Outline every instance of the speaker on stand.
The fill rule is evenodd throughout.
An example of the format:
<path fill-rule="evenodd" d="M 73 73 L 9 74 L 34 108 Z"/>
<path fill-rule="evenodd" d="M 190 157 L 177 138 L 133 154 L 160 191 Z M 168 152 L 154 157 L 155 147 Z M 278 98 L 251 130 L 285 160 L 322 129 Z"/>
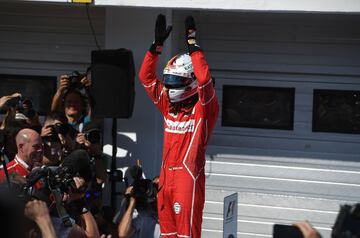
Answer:
<path fill-rule="evenodd" d="M 110 172 L 111 190 L 111 207 L 116 211 L 116 197 L 118 194 L 116 191 L 116 185 L 119 179 L 116 162 L 117 146 L 117 118 L 130 118 L 132 115 L 135 97 L 135 89 L 134 85 L 135 73 L 133 55 L 131 51 L 126 49 L 118 49 L 114 50 L 97 50 L 91 52 L 91 64 L 92 94 L 95 101 L 94 110 L 92 113 L 95 117 L 112 118 L 112 155 Z"/>

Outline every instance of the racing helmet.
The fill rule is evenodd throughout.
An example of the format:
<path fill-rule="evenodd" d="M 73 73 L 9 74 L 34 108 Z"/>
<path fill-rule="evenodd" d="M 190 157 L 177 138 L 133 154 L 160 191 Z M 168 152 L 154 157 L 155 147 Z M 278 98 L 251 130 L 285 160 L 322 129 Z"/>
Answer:
<path fill-rule="evenodd" d="M 180 102 L 184 100 L 189 98 L 197 93 L 197 88 L 198 84 L 194 72 L 190 55 L 187 53 L 183 53 L 185 54 L 180 54 L 175 56 L 169 61 L 164 69 L 163 74 L 163 80 L 164 86 L 168 89 L 168 93 L 171 104 L 172 103 Z"/>

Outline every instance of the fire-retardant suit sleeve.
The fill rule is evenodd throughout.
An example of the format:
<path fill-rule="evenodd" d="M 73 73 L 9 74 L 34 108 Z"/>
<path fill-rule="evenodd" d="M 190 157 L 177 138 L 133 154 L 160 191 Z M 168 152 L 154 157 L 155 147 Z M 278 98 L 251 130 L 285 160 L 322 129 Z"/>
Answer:
<path fill-rule="evenodd" d="M 195 75 L 197 79 L 198 83 L 198 89 L 199 101 L 197 105 L 202 113 L 207 126 L 207 131 L 205 141 L 208 141 L 210 135 L 215 126 L 216 121 L 219 113 L 219 106 L 217 97 L 215 91 L 214 85 L 212 81 L 211 76 L 209 71 L 209 67 L 204 56 L 203 51 L 199 50 L 191 53 L 191 59 L 193 66 Z"/>
<path fill-rule="evenodd" d="M 218 115 L 219 109 L 218 100 L 216 95 L 214 86 L 209 70 L 209 68 L 204 55 L 202 51 L 200 50 L 191 53 L 192 62 L 194 70 L 194 72 L 198 82 L 198 89 L 199 101 L 198 106 L 201 107 L 201 110 L 208 127 L 209 132 L 211 132 L 215 125 Z M 208 140 L 208 138 L 205 139 Z"/>
<path fill-rule="evenodd" d="M 152 54 L 151 52 L 147 52 L 144 58 L 141 68 L 140 67 L 139 78 L 141 83 L 145 89 L 148 95 L 161 112 L 161 113 L 165 115 L 168 104 L 168 101 L 165 94 L 163 92 L 163 85 L 161 81 L 157 79 L 156 74 L 156 68 L 158 59 L 158 55 L 156 54 Z"/>
<path fill-rule="evenodd" d="M 199 99 L 202 105 L 204 106 L 212 102 L 213 100 L 217 105 L 217 100 L 214 87 L 206 60 L 204 54 L 200 51 L 196 51 L 191 54 L 192 62 L 194 70 L 194 72 L 198 82 L 198 87 Z"/>

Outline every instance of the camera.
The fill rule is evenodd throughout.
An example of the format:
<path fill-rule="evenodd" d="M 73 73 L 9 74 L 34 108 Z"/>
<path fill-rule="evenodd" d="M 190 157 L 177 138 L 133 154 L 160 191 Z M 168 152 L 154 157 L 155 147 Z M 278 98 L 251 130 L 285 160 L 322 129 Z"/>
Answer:
<path fill-rule="evenodd" d="M 59 134 L 64 135 L 65 135 L 69 132 L 70 128 L 70 125 L 66 123 L 60 124 L 62 123 L 58 123 L 56 124 L 47 126 L 47 128 L 51 128 L 51 135 L 49 136 L 43 137 L 44 140 L 50 142 L 59 142 L 60 140 L 58 136 Z"/>
<path fill-rule="evenodd" d="M 58 189 L 61 194 L 76 190 L 76 186 L 73 178 L 74 176 L 69 172 L 69 168 L 65 167 L 55 166 L 49 166 L 47 167 L 43 167 L 36 169 L 30 173 L 27 179 L 27 182 L 23 189 L 25 193 L 32 198 L 36 198 L 42 200 L 46 202 L 50 202 L 50 195 L 52 191 Z"/>
<path fill-rule="evenodd" d="M 24 115 L 28 118 L 31 119 L 36 115 L 36 111 L 33 108 L 33 103 L 31 99 L 29 98 L 28 98 L 17 97 L 12 99 L 6 104 L 10 107 L 15 108 L 15 109 L 18 113 L 22 113 Z"/>
<path fill-rule="evenodd" d="M 298 227 L 292 225 L 274 224 L 273 229 L 273 238 L 302 238 L 304 237 L 302 233 Z"/>
<path fill-rule="evenodd" d="M 358 204 L 350 205 L 343 205 L 340 207 L 340 211 L 336 219 L 331 235 L 332 238 L 347 238 L 360 237 L 360 203 L 356 203 Z"/>
<path fill-rule="evenodd" d="M 74 182 L 73 177 L 81 177 L 86 181 L 84 182 L 89 182 L 92 176 L 92 172 L 90 163 L 90 159 L 86 151 L 80 149 L 74 151 L 64 159 L 61 166 L 44 166 L 40 168 L 35 169 L 28 175 L 27 179 L 27 183 L 24 188 L 25 191 L 35 190 L 30 188 L 36 187 L 35 191 L 38 190 L 43 194 L 48 194 L 56 190 L 61 193 L 78 192 L 83 193 L 86 191 L 81 189 L 76 188 L 75 180 Z M 38 183 L 40 183 L 40 189 L 38 189 Z"/>
<path fill-rule="evenodd" d="M 70 127 L 70 125 L 66 123 L 58 123 L 56 124 L 47 126 L 51 128 L 53 133 L 56 134 L 66 135 L 69 131 Z"/>
<path fill-rule="evenodd" d="M 130 171 L 128 171 L 133 180 L 132 187 L 133 185 L 133 196 L 135 197 L 136 201 L 136 207 L 139 208 L 144 208 L 151 204 L 155 203 L 156 202 L 157 192 L 157 187 L 155 183 L 153 183 L 153 181 L 149 179 L 143 179 L 142 176 L 143 173 L 141 168 L 139 165 L 135 165 L 127 169 Z M 124 182 L 128 183 L 127 178 Z"/>
<path fill-rule="evenodd" d="M 157 190 L 156 186 L 151 179 L 139 179 L 139 180 L 135 180 L 133 184 L 134 196 L 136 200 L 136 206 L 139 207 L 145 207 L 150 204 L 156 202 Z"/>
<path fill-rule="evenodd" d="M 99 143 L 101 140 L 101 131 L 97 128 L 92 128 L 94 129 L 90 129 L 84 132 L 85 139 L 89 141 L 89 142 L 93 144 L 95 143 Z"/>
<path fill-rule="evenodd" d="M 23 187 L 22 194 L 18 197 L 23 200 L 24 204 L 28 201 L 34 199 L 34 198 L 45 202 L 48 206 L 48 207 L 53 209 L 53 215 L 60 217 L 62 224 L 66 227 L 72 227 L 72 223 L 70 217 L 68 213 L 68 209 L 65 209 L 63 200 L 62 200 L 64 193 L 70 194 L 70 192 L 85 192 L 85 188 L 77 188 L 74 180 L 74 176 L 73 172 L 70 167 L 54 166 L 47 167 L 43 167 L 33 170 L 28 176 L 26 185 Z"/>
<path fill-rule="evenodd" d="M 81 83 L 81 79 L 82 79 L 88 75 L 85 73 L 80 73 L 77 71 L 73 71 L 73 72 L 69 74 L 68 78 L 69 78 L 70 85 L 70 89 L 78 89 L 80 90 L 84 88 L 83 84 Z"/>

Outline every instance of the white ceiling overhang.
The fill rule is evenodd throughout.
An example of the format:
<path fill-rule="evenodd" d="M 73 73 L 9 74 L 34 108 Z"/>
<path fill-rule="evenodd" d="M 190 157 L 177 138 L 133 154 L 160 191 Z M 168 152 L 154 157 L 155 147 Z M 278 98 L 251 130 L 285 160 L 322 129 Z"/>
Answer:
<path fill-rule="evenodd" d="M 222 10 L 269 11 L 279 11 L 302 12 L 360 12 L 360 0 L 221 0 L 223 1 L 215 0 L 139 0 L 94 0 L 96 5 L 128 6 L 137 7 L 154 7 L 173 8 L 196 9 Z"/>
<path fill-rule="evenodd" d="M 108 6 L 146 7 L 166 8 L 177 9 L 191 9 L 218 10 L 241 11 L 262 11 L 285 12 L 319 12 L 360 13 L 360 0 L 221 0 L 223 1 L 215 0 L 137 0 L 93 0 L 93 4 L 97 5 Z M 22 0 L 25 1 L 56 2 L 60 2 L 67 3 L 81 0 Z"/>

